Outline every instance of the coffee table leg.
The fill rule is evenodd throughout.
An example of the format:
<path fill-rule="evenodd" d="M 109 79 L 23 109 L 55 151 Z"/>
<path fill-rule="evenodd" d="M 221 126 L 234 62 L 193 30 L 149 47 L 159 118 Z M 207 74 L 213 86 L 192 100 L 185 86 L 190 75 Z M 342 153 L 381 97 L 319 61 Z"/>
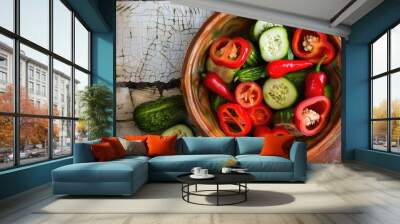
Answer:
<path fill-rule="evenodd" d="M 247 191 L 248 193 L 247 185 L 247 181 L 245 184 L 245 201 L 247 201 Z"/>
<path fill-rule="evenodd" d="M 219 206 L 219 184 L 217 184 L 217 206 Z"/>
<path fill-rule="evenodd" d="M 197 184 L 195 184 L 195 192 L 197 192 L 198 191 Z"/>

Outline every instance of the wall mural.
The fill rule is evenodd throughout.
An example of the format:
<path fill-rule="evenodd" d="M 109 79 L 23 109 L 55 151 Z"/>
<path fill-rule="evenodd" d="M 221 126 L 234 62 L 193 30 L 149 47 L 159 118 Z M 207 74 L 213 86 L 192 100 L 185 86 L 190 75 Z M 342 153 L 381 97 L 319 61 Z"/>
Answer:
<path fill-rule="evenodd" d="M 165 1 L 117 1 L 117 132 L 118 136 L 153 133 L 165 135 L 198 136 L 260 136 L 266 133 L 290 133 L 300 140 L 307 142 L 309 161 L 317 163 L 340 161 L 341 142 L 340 138 L 341 78 L 341 42 L 340 37 L 254 20 L 232 15 L 178 5 Z"/>

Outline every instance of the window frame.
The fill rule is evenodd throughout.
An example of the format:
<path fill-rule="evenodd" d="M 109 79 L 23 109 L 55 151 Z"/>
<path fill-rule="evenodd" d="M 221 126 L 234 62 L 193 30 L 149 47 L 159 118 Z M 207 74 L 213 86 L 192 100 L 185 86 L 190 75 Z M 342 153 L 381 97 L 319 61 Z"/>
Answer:
<path fill-rule="evenodd" d="M 396 73 L 400 72 L 400 67 L 395 68 L 391 70 L 391 32 L 393 28 L 400 25 L 400 21 L 393 24 L 382 33 L 380 34 L 368 44 L 369 48 L 369 111 L 369 132 L 370 130 L 369 139 L 369 148 L 370 150 L 382 152 L 394 154 L 400 154 L 400 152 L 396 152 L 392 151 L 392 124 L 391 126 L 392 121 L 400 121 L 400 117 L 392 117 L 391 92 L 392 88 L 391 83 L 392 75 L 396 75 Z M 387 95 L 387 104 L 386 106 L 387 114 L 385 118 L 373 118 L 373 81 L 377 79 L 382 77 L 386 77 Z M 374 75 L 373 72 L 373 44 L 386 34 L 387 36 L 387 64 L 386 71 L 382 73 Z M 373 122 L 378 121 L 387 121 L 386 127 L 387 125 L 386 151 L 381 150 L 374 148 L 374 143 Z"/>
<path fill-rule="evenodd" d="M 13 62 L 11 69 L 14 81 L 14 87 L 13 112 L 0 112 L 0 116 L 9 116 L 13 118 L 13 166 L 10 167 L 0 168 L 0 172 L 21 167 L 45 162 L 51 160 L 56 160 L 72 156 L 74 151 L 75 135 L 75 123 L 80 119 L 75 114 L 75 109 L 73 105 L 75 104 L 75 69 L 76 69 L 88 75 L 89 81 L 88 86 L 92 86 L 92 73 L 91 69 L 92 61 L 91 53 L 92 47 L 91 39 L 92 35 L 92 31 L 84 21 L 72 8 L 65 0 L 59 0 L 67 9 L 71 11 L 71 16 L 70 20 L 71 24 L 71 59 L 68 59 L 54 52 L 53 35 L 54 30 L 53 27 L 53 0 L 48 0 L 49 4 L 49 45 L 48 49 L 27 39 L 20 35 L 20 0 L 14 0 L 13 3 L 14 16 L 13 20 L 14 30 L 12 31 L 0 26 L 0 34 L 13 40 L 14 47 L 12 52 Z M 48 56 L 49 60 L 48 67 L 48 81 L 46 85 L 46 97 L 48 97 L 48 113 L 45 115 L 21 113 L 20 108 L 20 67 L 21 63 L 20 58 L 20 43 Z M 40 161 L 31 163 L 21 164 L 20 157 L 20 119 L 25 117 L 32 118 L 46 118 L 48 123 L 47 149 L 48 153 L 47 157 Z M 72 110 L 70 116 L 59 116 L 53 115 L 53 70 L 53 59 L 72 67 L 71 68 L 71 90 L 72 94 L 71 99 Z M 57 120 L 65 120 L 71 122 L 71 153 L 67 155 L 57 156 L 52 155 L 54 151 L 53 142 L 53 122 Z M 75 18 L 81 23 L 88 32 L 88 56 L 89 66 L 87 70 L 75 63 Z M 36 74 L 36 70 L 33 70 L 33 81 L 35 86 Z M 30 74 L 26 73 L 27 81 L 30 80 Z M 39 83 L 41 83 L 41 79 L 38 79 Z"/>

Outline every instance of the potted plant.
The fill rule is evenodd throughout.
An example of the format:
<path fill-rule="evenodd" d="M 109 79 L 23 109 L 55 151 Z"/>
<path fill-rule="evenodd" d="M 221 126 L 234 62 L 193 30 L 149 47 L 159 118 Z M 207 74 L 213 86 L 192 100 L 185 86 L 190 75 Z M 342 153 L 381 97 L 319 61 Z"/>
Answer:
<path fill-rule="evenodd" d="M 96 84 L 85 88 L 79 95 L 79 104 L 81 111 L 81 118 L 86 127 L 87 127 L 88 137 L 90 140 L 97 139 L 103 137 L 111 135 L 107 130 L 111 127 L 112 123 L 111 119 L 113 111 L 112 112 L 113 102 L 112 93 L 109 88 L 104 85 L 100 84 Z"/>

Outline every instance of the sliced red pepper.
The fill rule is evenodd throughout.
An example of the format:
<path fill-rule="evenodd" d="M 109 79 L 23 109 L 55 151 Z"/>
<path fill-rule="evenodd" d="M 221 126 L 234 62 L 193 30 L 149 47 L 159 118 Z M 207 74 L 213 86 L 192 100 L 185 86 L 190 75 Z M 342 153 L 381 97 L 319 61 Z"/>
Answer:
<path fill-rule="evenodd" d="M 241 105 L 244 108 L 250 108 L 258 105 L 262 102 L 263 98 L 263 92 L 260 86 L 255 82 L 241 82 L 236 88 L 235 92 L 235 96 L 237 103 Z"/>
<path fill-rule="evenodd" d="M 266 68 L 267 68 L 267 75 L 268 73 L 271 78 L 279 78 L 290 72 L 292 72 L 304 69 L 309 67 L 313 65 L 313 63 L 307 60 L 275 60 L 268 64 Z"/>
<path fill-rule="evenodd" d="M 315 64 L 319 62 L 322 57 L 326 56 L 325 61 L 324 59 L 323 64 L 327 64 L 331 62 L 334 58 L 336 52 L 334 47 L 328 40 L 327 35 L 322 33 L 297 28 L 294 33 L 292 41 L 292 50 L 295 55 L 300 58 L 306 59 Z"/>
<path fill-rule="evenodd" d="M 249 109 L 248 112 L 248 113 L 253 125 L 256 126 L 264 125 L 268 125 L 272 119 L 273 114 L 270 108 L 263 104 L 260 104 Z"/>
<path fill-rule="evenodd" d="M 309 98 L 317 96 L 321 96 L 325 95 L 325 87 L 327 83 L 327 76 L 324 72 L 320 71 L 320 68 L 321 64 L 325 57 L 323 57 L 318 64 L 315 71 L 310 73 L 306 75 L 305 84 L 305 98 Z"/>
<path fill-rule="evenodd" d="M 331 109 L 331 104 L 329 98 L 322 96 L 317 96 L 305 100 L 299 103 L 295 109 L 294 118 L 295 124 L 298 129 L 303 135 L 308 136 L 313 136 L 317 134 L 322 130 L 326 123 Z"/>
<path fill-rule="evenodd" d="M 251 51 L 251 46 L 247 40 L 241 37 L 232 38 L 226 37 L 220 37 L 219 39 L 215 40 L 212 44 L 210 48 L 210 56 L 214 63 L 218 65 L 223 66 L 234 69 L 243 66 L 247 59 L 247 58 Z"/>
<path fill-rule="evenodd" d="M 216 73 L 210 72 L 208 73 L 207 73 L 203 81 L 203 85 L 208 89 L 219 95 L 229 101 L 234 102 L 235 102 L 235 99 L 231 92 L 230 93 L 229 89 L 226 84 Z"/>
<path fill-rule="evenodd" d="M 268 134 L 281 135 L 290 135 L 289 131 L 282 127 L 275 127 L 275 128 L 271 130 L 271 129 L 265 126 L 256 126 L 253 131 L 253 136 L 256 137 L 263 137 Z"/>
<path fill-rule="evenodd" d="M 245 136 L 251 131 L 252 125 L 251 120 L 244 109 L 238 104 L 230 103 L 221 105 L 218 109 L 218 113 L 217 113 L 219 121 L 220 126 L 223 132 L 228 136 L 238 137 L 241 136 Z"/>

